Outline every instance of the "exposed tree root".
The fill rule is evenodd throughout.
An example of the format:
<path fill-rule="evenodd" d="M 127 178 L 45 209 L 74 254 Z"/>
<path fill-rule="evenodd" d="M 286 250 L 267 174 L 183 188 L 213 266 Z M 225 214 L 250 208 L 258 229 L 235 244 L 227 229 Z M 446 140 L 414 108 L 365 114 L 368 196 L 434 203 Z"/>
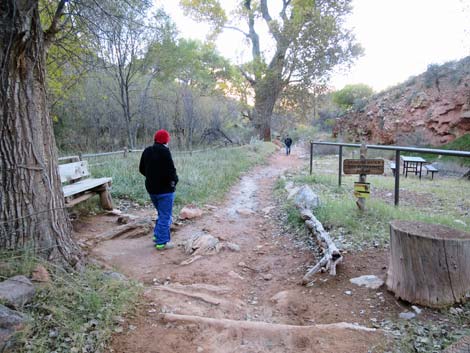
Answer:
<path fill-rule="evenodd" d="M 156 286 L 155 289 L 172 293 L 189 297 L 200 300 L 206 303 L 213 305 L 219 305 L 221 302 L 221 300 L 209 295 L 200 293 L 189 292 L 169 287 L 170 286 Z"/>
<path fill-rule="evenodd" d="M 303 326 L 271 323 L 256 321 L 242 321 L 226 319 L 218 319 L 191 315 L 169 314 L 162 314 L 160 317 L 161 320 L 167 322 L 175 322 L 188 323 L 205 324 L 221 328 L 228 328 L 246 330 L 252 331 L 255 330 L 263 332 L 277 332 L 294 331 L 300 333 L 307 333 L 312 331 L 331 330 L 344 330 L 342 329 L 371 332 L 375 332 L 378 330 L 376 329 L 350 323 L 343 322 L 328 324 L 322 324 Z"/>

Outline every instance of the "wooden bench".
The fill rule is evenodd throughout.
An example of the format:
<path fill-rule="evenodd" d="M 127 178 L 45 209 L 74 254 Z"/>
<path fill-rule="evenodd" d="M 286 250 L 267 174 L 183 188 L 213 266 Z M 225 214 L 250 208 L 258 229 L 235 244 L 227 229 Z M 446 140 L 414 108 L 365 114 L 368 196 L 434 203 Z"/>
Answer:
<path fill-rule="evenodd" d="M 390 168 L 392 171 L 394 177 L 395 175 L 396 170 L 396 166 L 395 162 L 390 162 Z"/>
<path fill-rule="evenodd" d="M 426 170 L 426 175 L 428 175 L 429 171 L 431 174 L 431 179 L 433 180 L 434 173 L 440 172 L 439 171 L 436 167 L 431 164 L 427 164 L 429 165 L 425 165 L 424 167 Z"/>
<path fill-rule="evenodd" d="M 88 170 L 88 161 L 78 161 L 76 162 L 68 163 L 59 165 L 59 171 L 64 193 L 66 207 L 71 207 L 79 203 L 88 199 L 96 194 L 100 195 L 101 206 L 106 210 L 112 210 L 113 208 L 111 196 L 109 190 L 109 188 L 112 182 L 112 178 L 107 177 L 101 178 L 90 178 L 90 174 Z"/>

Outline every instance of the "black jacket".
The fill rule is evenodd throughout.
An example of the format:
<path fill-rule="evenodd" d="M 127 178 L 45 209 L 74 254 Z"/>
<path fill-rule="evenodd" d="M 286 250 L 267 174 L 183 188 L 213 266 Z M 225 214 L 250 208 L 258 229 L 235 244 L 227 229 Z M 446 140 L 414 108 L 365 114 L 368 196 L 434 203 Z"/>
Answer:
<path fill-rule="evenodd" d="M 284 140 L 285 145 L 288 147 L 290 147 L 292 143 L 292 139 L 288 137 Z"/>
<path fill-rule="evenodd" d="M 152 146 L 149 146 L 143 151 L 140 162 L 139 169 L 140 173 L 146 177 L 145 184 L 148 194 L 162 194 L 174 192 L 178 179 L 170 151 L 165 145 L 156 143 Z"/>

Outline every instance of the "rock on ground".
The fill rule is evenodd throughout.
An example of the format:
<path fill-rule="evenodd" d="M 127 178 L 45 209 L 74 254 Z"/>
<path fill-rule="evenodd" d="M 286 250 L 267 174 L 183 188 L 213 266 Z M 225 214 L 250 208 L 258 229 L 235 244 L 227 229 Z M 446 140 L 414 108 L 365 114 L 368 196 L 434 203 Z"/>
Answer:
<path fill-rule="evenodd" d="M 353 278 L 350 279 L 350 282 L 359 286 L 365 286 L 366 288 L 373 289 L 377 289 L 383 285 L 384 281 L 378 277 L 374 275 L 364 275 L 359 277 Z"/>
<path fill-rule="evenodd" d="M 14 310 L 12 310 L 0 304 L 0 352 L 8 351 L 12 344 L 11 339 L 15 332 L 22 329 L 24 324 L 26 320 L 26 316 L 23 314 Z"/>
<path fill-rule="evenodd" d="M 192 206 L 184 206 L 181 210 L 179 214 L 179 219 L 183 220 L 188 219 L 193 219 L 202 216 L 203 212 L 202 210 L 196 207 Z"/>
<path fill-rule="evenodd" d="M 294 203 L 298 209 L 305 209 L 312 210 L 318 207 L 320 204 L 319 198 L 308 185 L 303 185 L 295 195 L 294 199 Z"/>
<path fill-rule="evenodd" d="M 410 320 L 416 317 L 416 314 L 415 313 L 406 311 L 407 312 L 403 312 L 399 314 L 400 319 L 409 320 Z"/>
<path fill-rule="evenodd" d="M 34 287 L 31 281 L 26 277 L 21 275 L 12 277 L 0 283 L 0 299 L 2 299 L 7 303 L 15 308 L 19 308 L 30 301 L 33 297 L 35 293 Z"/>
<path fill-rule="evenodd" d="M 128 280 L 125 275 L 122 274 L 117 272 L 111 271 L 105 271 L 107 272 L 103 272 L 103 276 L 107 278 L 115 280 L 124 282 Z"/>
<path fill-rule="evenodd" d="M 51 282 L 51 279 L 49 273 L 45 267 L 41 265 L 38 265 L 34 270 L 32 274 L 32 281 L 36 282 L 40 282 L 47 283 Z"/>

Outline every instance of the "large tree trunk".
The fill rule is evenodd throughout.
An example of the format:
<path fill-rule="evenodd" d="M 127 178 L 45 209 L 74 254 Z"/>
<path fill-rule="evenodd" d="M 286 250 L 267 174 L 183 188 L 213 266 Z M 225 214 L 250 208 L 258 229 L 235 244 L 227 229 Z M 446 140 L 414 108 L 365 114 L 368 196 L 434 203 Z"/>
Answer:
<path fill-rule="evenodd" d="M 255 105 L 253 114 L 253 118 L 255 129 L 261 139 L 265 141 L 271 141 L 271 119 L 274 108 L 275 100 L 277 100 L 268 93 L 265 89 L 261 90 L 261 89 L 256 91 L 255 100 Z"/>
<path fill-rule="evenodd" d="M 256 131 L 257 131 L 261 139 L 265 141 L 271 141 L 271 120 L 275 105 L 281 91 L 281 77 L 274 69 L 268 73 L 267 77 L 258 81 L 255 86 L 255 103 L 253 115 L 253 119 Z"/>
<path fill-rule="evenodd" d="M 0 5 L 0 42 L 1 84 L 0 92 L 1 114 L 0 137 L 1 172 L 0 189 L 0 249 L 18 249 L 31 248 L 36 253 L 52 261 L 74 265 L 79 262 L 80 252 L 71 237 L 71 225 L 68 219 L 57 164 L 57 153 L 52 124 L 47 107 L 45 87 L 45 48 L 44 35 L 39 21 L 38 0 L 1 0 Z"/>

